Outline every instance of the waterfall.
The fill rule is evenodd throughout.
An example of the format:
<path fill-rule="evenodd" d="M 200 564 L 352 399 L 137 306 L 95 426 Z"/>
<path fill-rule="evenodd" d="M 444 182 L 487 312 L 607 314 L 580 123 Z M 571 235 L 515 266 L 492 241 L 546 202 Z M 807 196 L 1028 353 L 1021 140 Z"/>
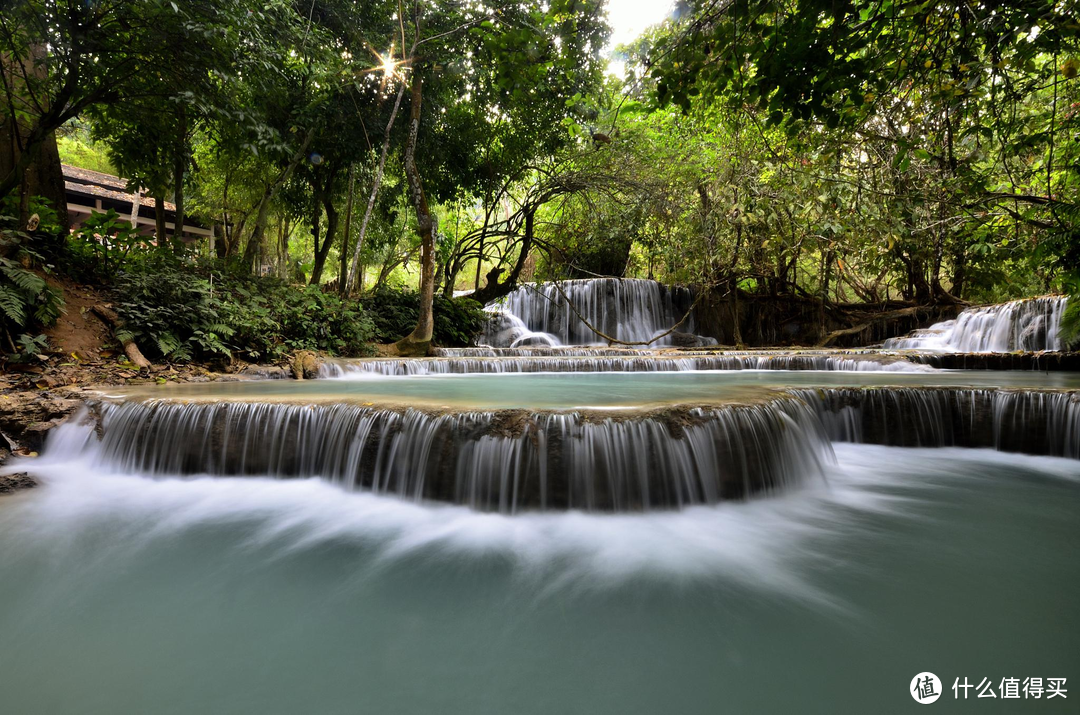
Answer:
<path fill-rule="evenodd" d="M 813 407 L 831 440 L 908 447 L 931 447 L 958 446 L 1080 459 L 1080 392 L 1027 391 L 918 387 L 881 389 L 835 388 L 824 390 L 789 389 Z"/>
<path fill-rule="evenodd" d="M 831 447 L 811 409 L 799 401 L 782 398 L 757 404 L 695 409 L 673 408 L 612 416 L 608 413 L 506 411 L 429 413 L 412 409 L 394 410 L 346 404 L 306 405 L 251 403 L 180 404 L 161 401 L 92 404 L 90 412 L 59 429 L 47 448 L 87 455 L 95 465 L 132 473 L 155 475 L 207 474 L 225 476 L 322 477 L 346 486 L 418 500 L 438 500 L 506 514 L 535 509 L 578 509 L 590 511 L 633 511 L 674 508 L 741 498 L 823 476 L 823 467 L 833 460 Z"/>
<path fill-rule="evenodd" d="M 640 279 L 597 278 L 528 285 L 517 288 L 503 299 L 487 306 L 494 315 L 482 339 L 485 344 L 498 347 L 508 347 L 606 344 L 606 340 L 589 328 L 581 318 L 603 333 L 624 342 L 645 343 L 674 327 L 683 341 L 694 345 L 715 344 L 714 340 L 688 335 L 694 331 L 693 314 L 676 327 L 693 305 L 693 291 L 684 287 L 668 287 L 655 281 Z M 672 334 L 659 339 L 649 346 L 675 345 L 678 339 Z"/>
<path fill-rule="evenodd" d="M 983 352 L 1044 351 L 1061 351 L 1064 347 L 1059 336 L 1060 323 L 1068 298 L 1049 296 L 963 310 L 956 319 L 936 324 L 927 329 L 918 330 L 905 337 L 888 339 L 883 346 L 887 349 L 920 349 L 970 353 Z"/>
<path fill-rule="evenodd" d="M 642 355 L 641 351 L 627 351 L 628 355 L 604 353 L 563 356 L 557 354 L 533 355 L 526 351 L 506 357 L 488 356 L 481 350 L 479 356 L 440 357 L 412 359 L 367 359 L 326 361 L 320 368 L 320 378 L 345 378 L 377 375 L 392 376 L 447 374 L 567 372 L 661 372 L 717 370 L 792 370 L 934 372 L 933 366 L 882 356 L 811 354 L 745 354 L 733 353 L 709 355 L 677 354 Z"/>
<path fill-rule="evenodd" d="M 493 411 L 437 411 L 341 403 L 303 404 L 248 402 L 183 403 L 166 401 L 94 402 L 77 418 L 56 429 L 48 439 L 46 454 L 86 458 L 92 466 L 132 474 L 324 478 L 348 488 L 395 495 L 412 501 L 440 501 L 509 514 L 532 510 L 637 511 L 673 509 L 746 497 L 820 479 L 833 460 L 831 441 L 915 447 L 959 446 L 1080 459 L 1080 392 L 940 387 L 840 387 L 775 391 L 751 404 L 670 407 L 611 412 L 603 410 L 539 411 L 512 409 Z"/>

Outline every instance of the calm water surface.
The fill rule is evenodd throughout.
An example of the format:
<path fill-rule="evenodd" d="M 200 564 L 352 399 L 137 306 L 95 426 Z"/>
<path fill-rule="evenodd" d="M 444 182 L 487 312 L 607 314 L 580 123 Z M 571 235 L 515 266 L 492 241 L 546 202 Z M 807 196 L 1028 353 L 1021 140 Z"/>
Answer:
<path fill-rule="evenodd" d="M 668 373 L 562 373 L 433 375 L 390 377 L 372 375 L 360 379 L 278 380 L 151 386 L 128 388 L 104 388 L 105 394 L 117 397 L 212 400 L 369 401 L 490 409 L 515 408 L 631 407 L 639 405 L 751 398 L 761 394 L 762 388 L 849 386 L 956 386 L 990 388 L 1061 388 L 1080 389 L 1080 373 L 1020 371 L 939 371 L 927 373 L 828 371 L 735 370 Z"/>

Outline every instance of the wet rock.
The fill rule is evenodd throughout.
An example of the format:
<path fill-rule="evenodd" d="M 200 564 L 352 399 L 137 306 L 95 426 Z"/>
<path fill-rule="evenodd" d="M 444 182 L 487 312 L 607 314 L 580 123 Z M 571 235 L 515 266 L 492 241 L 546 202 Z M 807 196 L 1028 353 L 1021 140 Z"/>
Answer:
<path fill-rule="evenodd" d="M 0 476 L 0 496 L 5 496 L 20 491 L 36 487 L 38 483 L 35 479 L 24 472 L 10 474 Z"/>
<path fill-rule="evenodd" d="M 24 448 L 33 451 L 39 451 L 44 441 L 45 434 L 51 429 L 61 423 L 81 406 L 82 401 L 76 398 L 71 390 L 57 391 L 52 392 L 28 391 L 8 393 L 0 396 L 0 430 L 11 448 L 15 450 Z"/>
<path fill-rule="evenodd" d="M 318 355 L 310 351 L 298 351 L 294 356 L 292 361 L 291 368 L 292 374 L 295 379 L 314 379 L 318 377 L 321 360 Z"/>
<path fill-rule="evenodd" d="M 704 347 L 714 343 L 711 341 L 707 341 L 700 336 L 689 333 L 675 331 L 669 334 L 670 344 L 676 347 Z"/>
<path fill-rule="evenodd" d="M 922 353 L 903 355 L 906 360 L 944 369 L 989 370 L 1080 371 L 1080 352 L 1013 352 L 1011 353 Z"/>
<path fill-rule="evenodd" d="M 249 365 L 240 370 L 238 374 L 242 376 L 253 377 L 261 379 L 289 379 L 293 378 L 293 374 L 291 370 L 284 367 L 268 365 Z"/>

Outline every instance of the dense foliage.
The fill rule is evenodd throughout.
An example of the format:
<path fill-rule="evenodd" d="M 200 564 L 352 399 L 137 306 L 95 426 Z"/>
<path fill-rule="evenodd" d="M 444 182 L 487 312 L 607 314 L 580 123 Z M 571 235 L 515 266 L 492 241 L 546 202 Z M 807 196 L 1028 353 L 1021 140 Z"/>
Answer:
<path fill-rule="evenodd" d="M 416 292 L 386 289 L 382 289 L 363 299 L 363 305 L 374 326 L 375 341 L 382 343 L 395 342 L 410 332 L 416 324 L 419 311 L 420 296 Z M 474 345 L 488 318 L 480 304 L 468 298 L 448 298 L 437 295 L 434 300 L 434 343 L 443 347 L 460 347 Z"/>
<path fill-rule="evenodd" d="M 466 344 L 477 331 L 477 310 L 437 298 L 468 288 L 484 303 L 531 279 L 621 275 L 698 284 L 714 312 L 738 316 L 740 300 L 787 304 L 844 322 L 848 310 L 882 313 L 1080 289 L 1080 27 L 1069 3 L 1047 0 L 981 4 L 855 0 L 684 0 L 674 17 L 620 50 L 626 79 L 604 78 L 602 52 L 609 36 L 602 0 L 500 0 L 456 3 L 332 0 L 115 0 L 19 0 L 0 19 L 1 122 L 13 149 L 0 157 L 0 188 L 24 226 L 30 215 L 30 171 L 58 129 L 65 157 L 116 170 L 154 199 L 158 239 L 126 228 L 123 216 L 105 213 L 81 225 L 72 243 L 73 265 L 95 279 L 132 291 L 131 330 L 163 356 L 197 357 L 240 350 L 255 358 L 302 345 L 355 353 L 363 339 Z M 343 332 L 265 331 L 266 321 L 325 312 Z M 175 240 L 188 220 L 216 230 L 213 245 Z M 195 306 L 199 318 L 185 326 L 173 299 Z M 194 255 L 203 268 L 187 277 L 177 267 Z M 166 228 L 165 201 L 173 201 L 171 232 Z"/>
<path fill-rule="evenodd" d="M 783 278 L 783 270 L 763 270 L 770 262 L 781 265 L 808 243 L 821 260 L 817 283 L 844 284 L 844 294 L 869 300 L 891 282 L 905 298 L 925 303 L 949 295 L 986 300 L 1073 287 L 1080 276 L 1080 84 L 1077 80 L 1080 25 L 1066 3 L 1038 0 L 1010 3 L 866 2 L 820 3 L 747 0 L 731 3 L 692 1 L 684 20 L 665 28 L 643 44 L 639 73 L 660 104 L 675 104 L 686 118 L 728 135 L 730 163 L 744 175 L 732 184 L 727 209 L 748 216 L 767 247 L 761 260 L 748 255 L 750 267 L 767 278 Z"/>
<path fill-rule="evenodd" d="M 176 361 L 241 358 L 250 361 L 271 361 L 297 350 L 321 350 L 335 355 L 354 356 L 365 354 L 374 328 L 360 305 L 314 287 L 297 288 L 274 278 L 256 277 L 214 261 L 183 265 L 166 257 L 157 263 L 147 263 L 120 273 L 115 283 L 116 308 L 125 325 L 119 339 L 133 339 L 149 355 Z"/>
<path fill-rule="evenodd" d="M 375 283 L 405 279 L 409 253 L 420 253 L 421 315 L 430 314 L 434 273 L 431 257 L 440 238 L 440 205 L 471 196 L 494 202 L 501 188 L 522 178 L 536 162 L 570 143 L 583 100 L 600 83 L 607 33 L 601 0 L 498 0 L 486 3 L 413 3 L 331 0 L 297 3 L 287 0 L 121 0 L 105 3 L 76 0 L 18 0 L 0 20 L 0 72 L 7 91 L 0 112 L 13 152 L 0 163 L 0 198 L 28 189 L 36 156 L 52 151 L 53 132 L 61 129 L 64 155 L 94 167 L 110 166 L 154 199 L 159 241 L 129 244 L 137 252 L 157 247 L 186 253 L 179 236 L 191 220 L 217 228 L 215 255 L 238 261 L 251 272 L 320 285 L 329 277 L 344 295 L 371 264 L 383 263 Z M 88 242 L 105 274 L 113 256 Z M 166 199 L 174 204 L 166 221 Z"/>

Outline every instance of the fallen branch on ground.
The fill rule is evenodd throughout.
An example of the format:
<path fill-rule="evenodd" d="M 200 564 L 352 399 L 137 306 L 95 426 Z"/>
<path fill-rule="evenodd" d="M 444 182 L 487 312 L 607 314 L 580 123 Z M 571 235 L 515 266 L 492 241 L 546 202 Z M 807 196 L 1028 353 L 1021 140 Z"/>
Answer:
<path fill-rule="evenodd" d="M 114 335 L 123 327 L 123 322 L 115 311 L 109 306 L 102 303 L 92 306 L 91 311 L 113 329 Z M 129 339 L 120 341 L 129 360 L 139 368 L 144 369 L 152 366 L 151 362 L 143 355 L 134 341 Z"/>

